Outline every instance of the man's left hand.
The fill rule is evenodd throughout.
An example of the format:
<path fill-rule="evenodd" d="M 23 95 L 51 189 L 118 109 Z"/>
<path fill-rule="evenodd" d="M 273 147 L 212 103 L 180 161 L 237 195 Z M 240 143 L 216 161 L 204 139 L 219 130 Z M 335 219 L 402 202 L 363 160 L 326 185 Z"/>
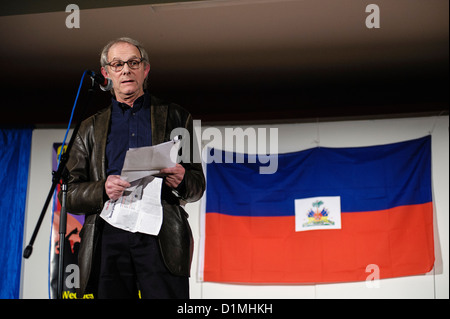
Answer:
<path fill-rule="evenodd" d="M 166 174 L 165 180 L 165 184 L 174 189 L 177 188 L 183 179 L 185 174 L 185 170 L 183 166 L 179 164 L 176 164 L 176 166 L 171 168 L 167 168 L 160 170 L 161 175 L 162 174 Z"/>

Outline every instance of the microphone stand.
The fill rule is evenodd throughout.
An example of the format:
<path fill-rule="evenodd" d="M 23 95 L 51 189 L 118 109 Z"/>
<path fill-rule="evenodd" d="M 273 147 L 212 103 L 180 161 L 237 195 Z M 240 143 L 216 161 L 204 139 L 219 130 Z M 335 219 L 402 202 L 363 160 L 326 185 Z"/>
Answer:
<path fill-rule="evenodd" d="M 94 89 L 95 82 L 93 78 L 89 89 L 86 101 L 82 107 L 80 118 L 74 129 L 70 140 L 66 150 L 62 155 L 57 171 L 53 173 L 52 184 L 32 235 L 29 243 L 23 253 L 23 257 L 27 259 L 31 256 L 34 242 L 36 238 L 43 220 L 49 204 L 52 198 L 57 185 L 59 184 L 62 178 L 62 187 L 61 185 L 62 196 L 59 226 L 59 256 L 58 271 L 57 294 L 57 299 L 62 299 L 63 294 L 64 266 L 65 237 L 66 233 L 67 221 L 66 203 L 67 195 L 67 188 L 69 173 L 67 170 L 66 165 L 68 161 L 70 152 L 78 132 L 92 96 Z"/>

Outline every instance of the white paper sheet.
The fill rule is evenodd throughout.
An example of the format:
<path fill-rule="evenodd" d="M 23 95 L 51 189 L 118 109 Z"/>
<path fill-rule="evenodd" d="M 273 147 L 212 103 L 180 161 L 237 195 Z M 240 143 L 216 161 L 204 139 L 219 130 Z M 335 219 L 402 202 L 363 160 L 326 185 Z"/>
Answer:
<path fill-rule="evenodd" d="M 157 236 L 162 225 L 163 215 L 161 200 L 160 201 L 162 183 L 163 179 L 156 177 L 150 176 L 139 180 L 139 183 L 133 187 L 131 191 L 126 190 L 121 198 L 115 201 L 110 200 L 106 202 L 100 216 L 111 225 L 124 230 L 132 232 L 139 232 Z"/>
<path fill-rule="evenodd" d="M 115 201 L 110 200 L 106 202 L 100 216 L 111 225 L 124 230 L 132 232 L 139 232 L 154 235 L 158 235 L 163 221 L 163 212 L 161 202 L 161 195 L 162 179 L 159 173 L 161 169 L 166 168 L 175 167 L 180 143 L 179 139 L 152 146 L 131 149 L 127 151 L 121 175 L 121 179 L 128 181 L 132 186 L 126 189 L 121 197 Z"/>
<path fill-rule="evenodd" d="M 180 145 L 180 141 L 177 139 L 153 146 L 129 149 L 127 152 L 121 174 L 121 179 L 125 180 L 131 183 L 146 176 L 159 175 L 159 171 L 164 168 L 170 168 L 175 166 Z"/>

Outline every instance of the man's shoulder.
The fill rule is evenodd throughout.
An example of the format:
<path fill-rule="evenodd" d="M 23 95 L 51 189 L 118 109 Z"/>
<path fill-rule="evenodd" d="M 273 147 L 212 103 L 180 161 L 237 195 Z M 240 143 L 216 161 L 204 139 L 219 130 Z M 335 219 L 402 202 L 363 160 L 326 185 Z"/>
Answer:
<path fill-rule="evenodd" d="M 152 95 L 151 96 L 152 105 L 155 107 L 167 108 L 168 113 L 176 112 L 174 113 L 179 113 L 185 115 L 189 115 L 189 111 L 182 107 L 178 104 L 173 102 L 162 99 Z"/>
<path fill-rule="evenodd" d="M 110 119 L 109 118 L 109 117 L 111 113 L 111 105 L 108 105 L 110 106 L 101 109 L 94 114 L 87 118 L 85 121 L 90 121 L 90 122 L 94 121 L 95 122 L 104 118 Z"/>
<path fill-rule="evenodd" d="M 176 120 L 184 123 L 187 119 L 191 117 L 191 115 L 188 110 L 176 103 L 170 102 L 169 101 L 158 98 L 152 95 L 152 106 L 158 109 L 156 112 L 161 114 L 167 112 L 165 116 L 163 117 L 168 117 L 172 120 Z"/>
<path fill-rule="evenodd" d="M 90 116 L 83 120 L 81 124 L 80 131 L 92 130 L 96 126 L 101 126 L 107 129 L 107 127 L 111 113 L 111 105 L 109 106 L 104 108 L 98 111 L 94 114 Z"/>

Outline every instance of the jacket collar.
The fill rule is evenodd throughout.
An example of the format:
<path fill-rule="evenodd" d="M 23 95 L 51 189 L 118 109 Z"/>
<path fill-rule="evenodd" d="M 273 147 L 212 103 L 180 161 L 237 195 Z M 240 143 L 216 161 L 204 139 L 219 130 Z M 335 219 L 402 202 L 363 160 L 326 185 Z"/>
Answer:
<path fill-rule="evenodd" d="M 101 168 L 99 171 L 103 176 L 100 178 L 106 179 L 106 156 L 105 158 L 106 150 L 106 146 L 107 134 L 108 136 L 112 108 L 110 107 L 103 112 L 99 113 L 97 121 L 99 125 L 94 125 L 94 141 L 105 141 L 99 144 L 100 149 L 99 152 L 104 155 L 101 157 Z"/>

